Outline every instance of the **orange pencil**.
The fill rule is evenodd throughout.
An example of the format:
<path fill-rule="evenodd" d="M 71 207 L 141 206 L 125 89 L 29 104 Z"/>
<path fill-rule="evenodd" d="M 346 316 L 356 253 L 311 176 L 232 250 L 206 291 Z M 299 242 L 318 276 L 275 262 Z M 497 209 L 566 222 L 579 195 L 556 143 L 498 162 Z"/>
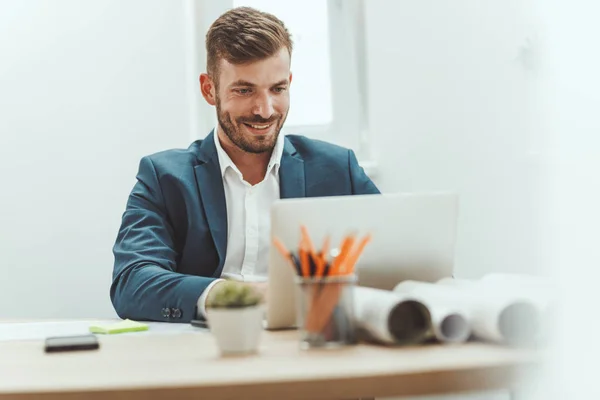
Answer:
<path fill-rule="evenodd" d="M 285 258 L 290 261 L 295 273 L 299 275 L 301 275 L 301 273 L 300 266 L 298 265 L 291 252 L 288 251 L 283 243 L 277 238 L 273 238 L 273 243 L 278 250 L 282 255 Z"/>
<path fill-rule="evenodd" d="M 335 259 L 332 265 L 329 275 L 339 275 L 341 270 L 344 266 L 344 262 L 352 245 L 354 241 L 354 235 L 350 235 L 343 239 L 341 246 L 340 253 Z"/>
<path fill-rule="evenodd" d="M 307 229 L 305 225 L 301 225 L 301 234 L 304 239 L 307 246 L 307 249 L 311 252 L 309 253 L 315 254 L 315 248 L 311 240 Z"/>
<path fill-rule="evenodd" d="M 301 266 L 302 276 L 307 278 L 310 274 L 309 273 L 309 256 L 308 251 L 305 246 L 305 238 L 303 237 L 300 242 L 299 249 L 299 255 Z"/>
<path fill-rule="evenodd" d="M 327 261 L 327 255 L 329 250 L 330 238 L 331 237 L 327 236 L 324 241 L 320 256 L 318 258 L 316 276 L 318 277 L 322 277 L 324 272 Z"/>
<path fill-rule="evenodd" d="M 280 253 L 281 253 L 284 258 L 291 258 L 291 254 L 290 253 L 286 248 L 284 244 L 277 238 L 273 238 L 273 243 Z"/>
<path fill-rule="evenodd" d="M 371 241 L 372 237 L 371 234 L 369 234 L 363 238 L 356 249 L 350 254 L 345 263 L 346 271 L 344 271 L 348 274 L 354 273 L 354 268 L 357 261 L 364 250 L 367 244 Z"/>
<path fill-rule="evenodd" d="M 323 285 L 313 288 L 309 309 L 307 316 L 306 324 L 305 328 L 309 331 L 315 332 L 315 327 L 318 322 L 320 314 L 321 304 L 318 300 L 322 297 Z M 327 256 L 330 240 L 329 236 L 327 236 L 324 241 L 320 254 L 317 254 L 314 260 L 316 265 L 315 277 L 322 279 L 324 272 L 327 261 Z"/>
<path fill-rule="evenodd" d="M 307 229 L 305 225 L 301 225 L 301 232 L 305 242 L 307 251 L 309 252 L 309 275 L 316 275 L 316 271 L 319 267 L 319 257 L 316 251 Z M 317 268 L 313 268 L 312 266 L 313 265 Z"/>

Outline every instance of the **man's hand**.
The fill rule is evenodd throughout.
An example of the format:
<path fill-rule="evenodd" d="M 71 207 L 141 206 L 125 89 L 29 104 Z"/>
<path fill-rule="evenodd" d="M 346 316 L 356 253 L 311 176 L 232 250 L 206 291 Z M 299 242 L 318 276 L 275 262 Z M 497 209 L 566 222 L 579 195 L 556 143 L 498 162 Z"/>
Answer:
<path fill-rule="evenodd" d="M 265 304 L 266 304 L 268 300 L 268 295 L 267 297 L 268 291 L 268 282 L 246 282 L 244 283 L 252 287 L 259 292 L 262 297 Z"/>
<path fill-rule="evenodd" d="M 267 296 L 268 288 L 268 282 L 244 282 L 238 281 L 240 284 L 247 285 L 251 287 L 259 293 L 259 294 L 262 298 L 264 303 L 266 304 L 268 300 Z M 207 295 L 207 299 L 210 298 L 212 292 L 213 293 L 213 289 L 220 285 L 223 281 L 219 282 L 217 282 L 210 290 Z"/>

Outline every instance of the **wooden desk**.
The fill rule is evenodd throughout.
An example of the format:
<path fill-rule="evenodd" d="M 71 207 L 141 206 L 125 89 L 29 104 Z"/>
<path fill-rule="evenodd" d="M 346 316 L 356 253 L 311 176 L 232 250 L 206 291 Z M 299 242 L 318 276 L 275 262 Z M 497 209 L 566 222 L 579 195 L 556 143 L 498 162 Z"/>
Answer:
<path fill-rule="evenodd" d="M 506 388 L 511 389 L 530 376 L 537 366 L 537 354 L 477 343 L 455 346 L 430 345 L 410 348 L 390 348 L 367 345 L 360 345 L 341 350 L 302 351 L 298 348 L 297 331 L 265 332 L 260 355 L 237 358 L 221 358 L 210 333 L 201 330 L 197 333 L 162 334 L 133 336 L 128 334 L 100 337 L 101 350 L 69 353 L 44 354 L 42 341 L 0 342 L 0 398 L 87 399 L 123 398 L 132 399 L 222 399 L 245 398 L 286 399 L 331 399 L 432 394 Z"/>

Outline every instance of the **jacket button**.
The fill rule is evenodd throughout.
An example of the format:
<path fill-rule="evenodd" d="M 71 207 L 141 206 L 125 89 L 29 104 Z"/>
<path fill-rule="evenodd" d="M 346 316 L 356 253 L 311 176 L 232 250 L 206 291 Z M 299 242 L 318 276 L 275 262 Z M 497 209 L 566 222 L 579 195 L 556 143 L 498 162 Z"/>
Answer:
<path fill-rule="evenodd" d="M 167 318 L 169 318 L 171 315 L 171 310 L 168 308 L 164 308 L 161 310 L 162 316 L 162 317 Z"/>
<path fill-rule="evenodd" d="M 181 310 L 177 308 L 173 308 L 171 311 L 171 315 L 172 317 L 177 319 L 181 318 L 182 314 Z"/>

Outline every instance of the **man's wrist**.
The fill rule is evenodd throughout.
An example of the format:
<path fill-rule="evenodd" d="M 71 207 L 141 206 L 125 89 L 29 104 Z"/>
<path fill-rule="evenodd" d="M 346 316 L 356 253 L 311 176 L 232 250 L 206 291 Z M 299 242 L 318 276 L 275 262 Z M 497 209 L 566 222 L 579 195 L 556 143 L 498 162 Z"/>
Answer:
<path fill-rule="evenodd" d="M 220 282 L 225 281 L 222 279 L 216 279 L 207 286 L 198 299 L 196 308 L 197 314 L 196 318 L 206 319 L 206 302 L 208 295 L 210 291 L 214 286 Z"/>

